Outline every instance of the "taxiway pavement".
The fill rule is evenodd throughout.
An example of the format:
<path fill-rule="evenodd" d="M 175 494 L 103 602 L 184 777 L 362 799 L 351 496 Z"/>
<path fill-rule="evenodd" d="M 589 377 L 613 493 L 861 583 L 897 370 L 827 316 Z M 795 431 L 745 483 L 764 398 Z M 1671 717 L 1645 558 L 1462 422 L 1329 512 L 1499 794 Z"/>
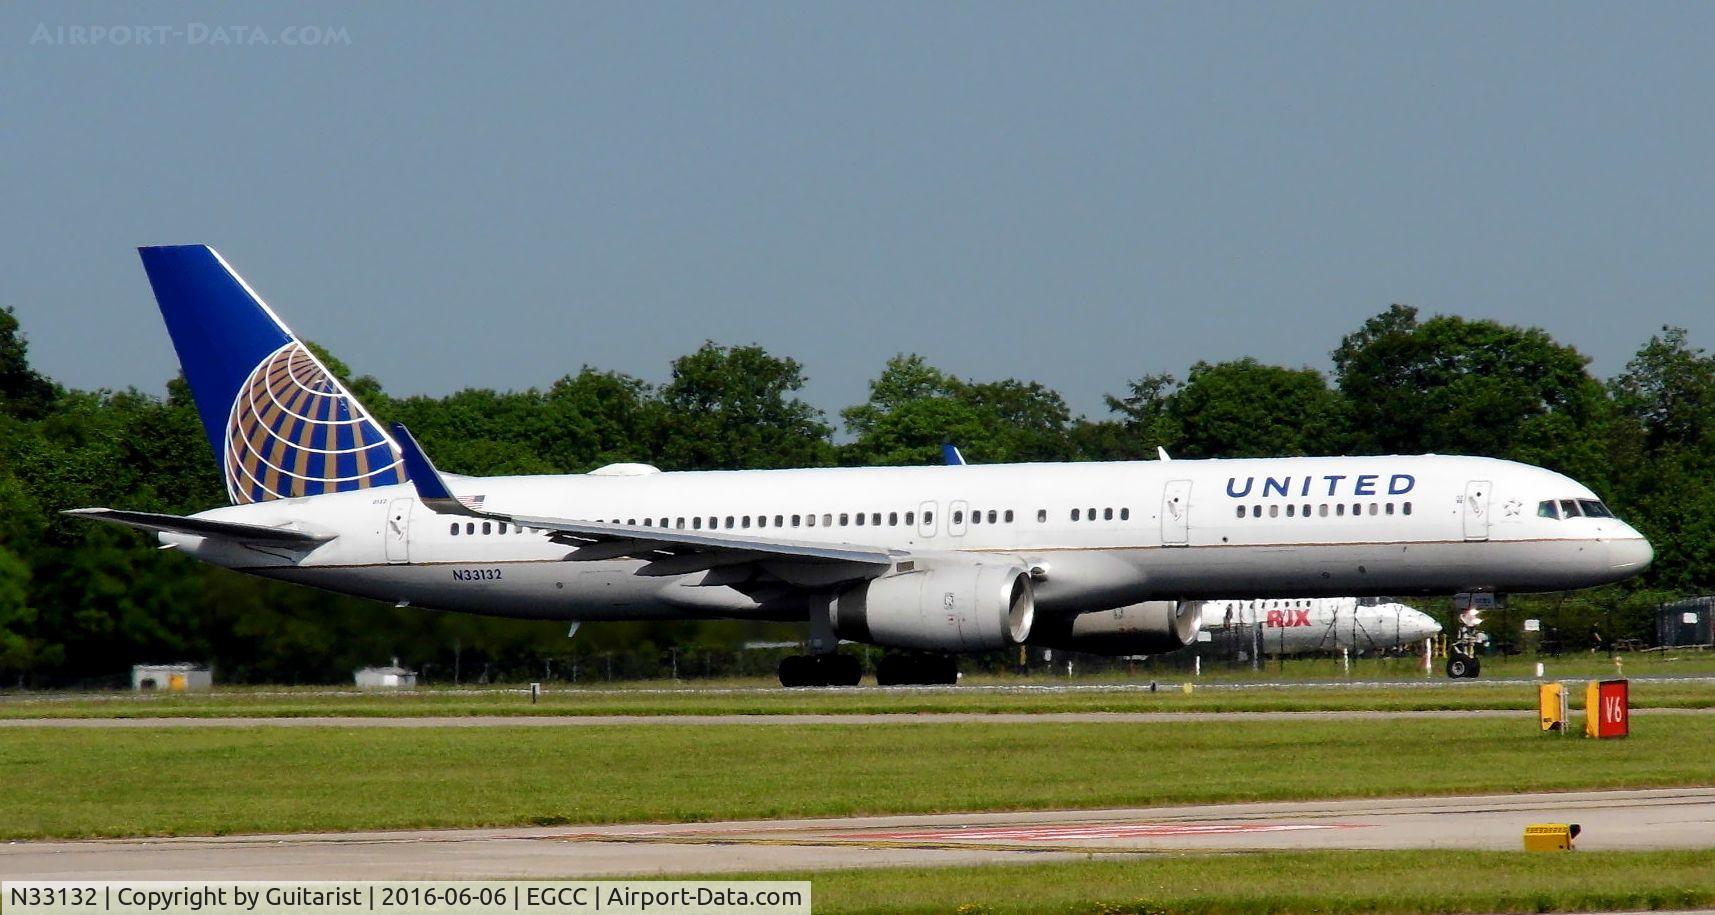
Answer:
<path fill-rule="evenodd" d="M 1401 798 L 1099 810 L 987 813 L 708 823 L 73 841 L 35 841 L 0 844 L 0 879 L 128 880 L 159 879 L 443 879 L 637 876 L 902 865 L 923 866 L 1142 854 L 1171 850 L 1400 848 L 1519 849 L 1526 824 L 1547 822 L 1580 823 L 1580 849 L 1704 848 L 1715 845 L 1715 787 L 1428 798 Z"/>

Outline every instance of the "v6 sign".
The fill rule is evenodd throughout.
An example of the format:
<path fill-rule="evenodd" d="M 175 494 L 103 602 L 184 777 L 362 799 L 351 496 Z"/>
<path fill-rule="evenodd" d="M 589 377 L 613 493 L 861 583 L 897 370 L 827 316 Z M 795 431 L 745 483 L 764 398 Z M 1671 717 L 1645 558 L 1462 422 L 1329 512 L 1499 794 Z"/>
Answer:
<path fill-rule="evenodd" d="M 1586 688 L 1586 736 L 1599 738 L 1626 737 L 1629 731 L 1629 689 L 1628 680 L 1591 681 Z"/>

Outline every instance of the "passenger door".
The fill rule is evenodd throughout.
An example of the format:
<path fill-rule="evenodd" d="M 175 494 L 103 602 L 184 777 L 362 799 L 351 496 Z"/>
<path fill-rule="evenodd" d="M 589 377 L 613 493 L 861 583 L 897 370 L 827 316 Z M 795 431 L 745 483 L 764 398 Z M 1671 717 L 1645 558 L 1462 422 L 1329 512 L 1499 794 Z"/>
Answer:
<path fill-rule="evenodd" d="M 1189 515 L 1190 507 L 1189 498 L 1192 484 L 1191 480 L 1175 480 L 1167 483 L 1164 491 L 1161 509 L 1161 536 L 1163 546 L 1182 546 L 1189 544 Z"/>
<path fill-rule="evenodd" d="M 935 536 L 936 530 L 936 523 L 935 516 L 937 512 L 937 503 L 930 501 L 925 501 L 919 506 L 918 525 L 919 535 L 924 538 L 931 538 Z"/>
<path fill-rule="evenodd" d="M 1463 514 L 1464 524 L 1464 536 L 1466 541 L 1480 541 L 1487 540 L 1489 536 L 1489 506 L 1491 491 L 1490 481 L 1469 481 L 1465 493 Z"/>
<path fill-rule="evenodd" d="M 387 516 L 383 534 L 386 558 L 389 563 L 406 563 L 409 559 L 409 527 L 412 504 L 417 500 L 413 498 L 397 498 L 390 501 L 387 507 Z"/>

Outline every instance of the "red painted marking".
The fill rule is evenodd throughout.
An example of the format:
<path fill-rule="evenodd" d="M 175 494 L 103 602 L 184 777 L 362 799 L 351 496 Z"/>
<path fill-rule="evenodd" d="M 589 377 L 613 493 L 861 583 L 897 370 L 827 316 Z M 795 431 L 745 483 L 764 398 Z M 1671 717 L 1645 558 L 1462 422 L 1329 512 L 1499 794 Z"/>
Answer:
<path fill-rule="evenodd" d="M 1052 824 L 985 828 L 977 827 L 879 833 L 865 832 L 831 835 L 827 838 L 899 841 L 1062 841 L 1086 839 L 1112 839 L 1193 836 L 1361 828 L 1365 824 L 1317 823 L 1085 823 L 1081 824 Z"/>

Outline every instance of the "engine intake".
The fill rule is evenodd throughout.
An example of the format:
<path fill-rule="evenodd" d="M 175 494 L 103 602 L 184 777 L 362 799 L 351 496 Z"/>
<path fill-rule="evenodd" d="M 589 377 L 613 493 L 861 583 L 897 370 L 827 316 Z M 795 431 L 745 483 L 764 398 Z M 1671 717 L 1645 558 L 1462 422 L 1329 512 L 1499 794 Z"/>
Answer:
<path fill-rule="evenodd" d="M 1188 646 L 1194 641 L 1201 626 L 1202 602 L 1149 601 L 1108 610 L 1091 612 L 1067 617 L 1046 618 L 1040 621 L 1029 638 L 1029 644 L 1093 654 L 1113 656 L 1166 653 Z"/>
<path fill-rule="evenodd" d="M 1028 572 L 1023 566 L 992 563 L 935 565 L 870 581 L 838 594 L 829 616 L 839 637 L 888 647 L 932 651 L 977 651 L 1001 648 L 1024 642 L 1031 633 L 1035 608 L 1033 586 Z"/>

